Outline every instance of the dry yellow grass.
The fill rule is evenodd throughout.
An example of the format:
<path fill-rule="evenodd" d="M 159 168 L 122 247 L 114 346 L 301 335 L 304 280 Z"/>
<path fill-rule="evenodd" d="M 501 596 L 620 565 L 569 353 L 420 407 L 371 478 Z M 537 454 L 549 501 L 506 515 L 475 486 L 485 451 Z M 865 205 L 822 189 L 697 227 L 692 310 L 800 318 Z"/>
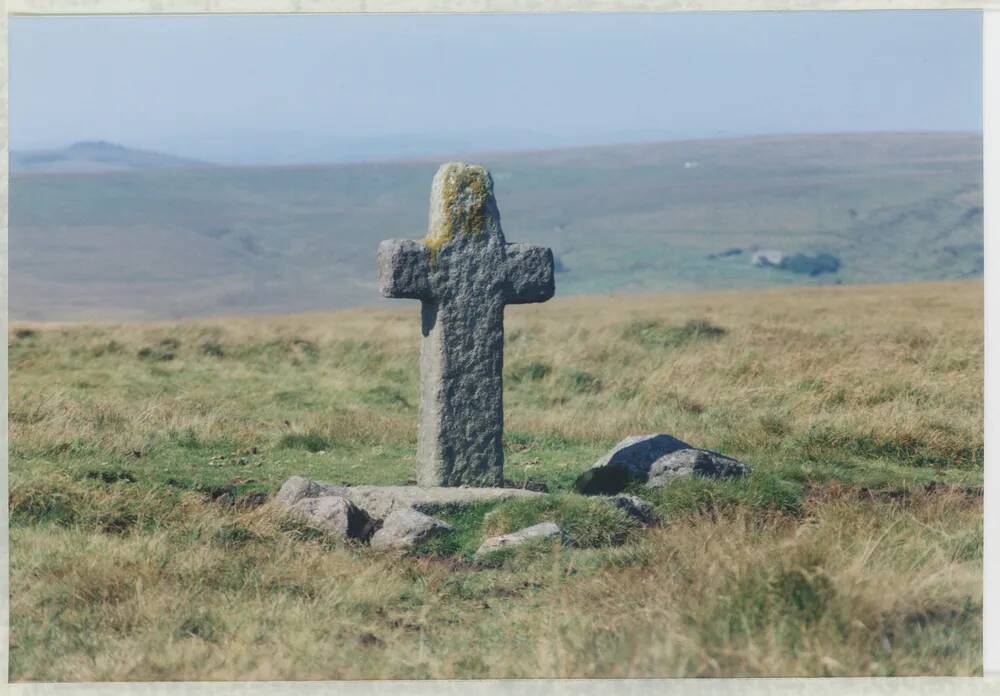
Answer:
<path fill-rule="evenodd" d="M 616 548 L 533 550 L 492 569 L 474 566 L 461 555 L 394 559 L 314 537 L 263 508 L 246 510 L 209 501 L 212 487 L 271 491 L 293 472 L 352 482 L 400 483 L 412 475 L 419 329 L 416 308 L 135 325 L 14 326 L 10 336 L 11 675 L 14 680 L 295 679 L 352 678 L 975 674 L 980 671 L 982 587 L 982 286 L 981 282 L 638 297 L 580 298 L 510 309 L 506 323 L 508 474 L 563 488 L 611 443 L 630 433 L 662 432 L 743 458 L 757 466 L 749 484 L 689 486 L 654 500 L 669 522 Z"/>

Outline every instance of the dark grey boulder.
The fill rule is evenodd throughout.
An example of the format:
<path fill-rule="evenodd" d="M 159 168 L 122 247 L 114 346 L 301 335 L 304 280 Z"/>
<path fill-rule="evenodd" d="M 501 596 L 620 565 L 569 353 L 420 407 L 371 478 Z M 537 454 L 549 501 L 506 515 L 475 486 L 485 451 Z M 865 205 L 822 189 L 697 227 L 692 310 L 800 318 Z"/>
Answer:
<path fill-rule="evenodd" d="M 641 436 L 632 436 L 618 443 L 612 451 L 580 476 L 574 484 L 577 491 L 586 495 L 611 495 L 621 492 L 629 483 L 638 482 L 653 487 L 662 486 L 677 478 L 687 476 L 699 476 L 718 478 L 747 475 L 750 469 L 748 465 L 716 452 L 698 449 L 667 434 L 653 434 Z"/>

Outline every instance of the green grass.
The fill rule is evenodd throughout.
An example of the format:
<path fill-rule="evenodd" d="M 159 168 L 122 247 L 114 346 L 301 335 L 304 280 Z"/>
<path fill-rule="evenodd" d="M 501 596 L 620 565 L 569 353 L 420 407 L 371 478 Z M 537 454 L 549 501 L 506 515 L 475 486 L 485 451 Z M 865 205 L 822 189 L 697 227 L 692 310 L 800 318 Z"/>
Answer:
<path fill-rule="evenodd" d="M 656 320 L 637 320 L 627 326 L 622 335 L 625 339 L 647 347 L 662 348 L 681 346 L 690 341 L 707 340 L 721 337 L 726 333 L 725 329 L 704 320 L 691 320 L 681 325 L 672 326 Z"/>
<path fill-rule="evenodd" d="M 981 660 L 983 424 L 982 284 L 958 283 L 562 301 L 507 311 L 505 475 L 510 485 L 544 484 L 550 497 L 436 512 L 454 528 L 401 557 L 337 540 L 257 504 L 293 474 L 338 483 L 396 485 L 414 481 L 420 328 L 415 309 L 160 324 L 13 326 L 8 339 L 11 574 L 11 675 L 14 680 L 296 679 L 977 674 Z M 662 524 L 642 530 L 605 501 L 572 493 L 575 478 L 625 436 L 657 432 L 740 458 L 754 466 L 746 480 L 679 480 L 662 489 L 630 489 L 652 504 Z M 484 538 L 545 521 L 559 523 L 565 537 L 475 560 Z M 139 356 L 144 347 L 171 351 L 171 361 Z"/>
<path fill-rule="evenodd" d="M 490 512 L 484 519 L 485 533 L 490 536 L 506 534 L 544 522 L 554 522 L 559 526 L 565 541 L 571 546 L 583 548 L 604 546 L 624 543 L 636 529 L 636 524 L 627 514 L 603 500 L 568 493 L 549 496 L 545 498 L 513 501 L 505 504 Z"/>

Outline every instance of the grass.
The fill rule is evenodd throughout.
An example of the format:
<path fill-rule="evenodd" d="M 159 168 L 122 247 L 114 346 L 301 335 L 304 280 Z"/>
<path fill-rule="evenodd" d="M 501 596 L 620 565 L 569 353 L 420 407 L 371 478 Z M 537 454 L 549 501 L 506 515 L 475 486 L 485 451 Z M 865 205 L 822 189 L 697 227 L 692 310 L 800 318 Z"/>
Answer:
<path fill-rule="evenodd" d="M 647 347 L 662 348 L 681 346 L 691 341 L 713 339 L 725 335 L 726 330 L 707 321 L 703 320 L 689 320 L 681 325 L 674 326 L 665 324 L 659 320 L 636 320 L 627 326 L 622 335 L 625 339 Z"/>
<path fill-rule="evenodd" d="M 402 558 L 326 537 L 257 504 L 293 473 L 338 483 L 403 484 L 413 480 L 420 324 L 416 308 L 153 324 L 13 326 L 8 336 L 10 398 L 11 678 L 15 681 L 412 678 L 979 674 L 982 648 L 982 283 L 969 282 L 760 292 L 561 300 L 507 311 L 506 474 L 512 484 L 542 483 L 553 493 L 547 498 L 440 512 L 454 529 Z M 625 435 L 660 432 L 749 461 L 755 469 L 746 481 L 681 480 L 659 491 L 632 490 L 653 504 L 662 525 L 640 531 L 609 504 L 570 493 L 575 477 Z M 561 524 L 567 537 L 478 563 L 473 555 L 485 536 L 548 520 Z M 146 348 L 172 353 L 169 360 L 139 354 Z"/>
<path fill-rule="evenodd" d="M 559 526 L 567 544 L 581 548 L 605 546 L 625 542 L 637 526 L 627 514 L 602 500 L 569 494 L 555 494 L 541 500 L 531 499 L 511 502 L 485 516 L 484 533 L 489 536 L 503 535 L 544 522 L 554 522 Z"/>

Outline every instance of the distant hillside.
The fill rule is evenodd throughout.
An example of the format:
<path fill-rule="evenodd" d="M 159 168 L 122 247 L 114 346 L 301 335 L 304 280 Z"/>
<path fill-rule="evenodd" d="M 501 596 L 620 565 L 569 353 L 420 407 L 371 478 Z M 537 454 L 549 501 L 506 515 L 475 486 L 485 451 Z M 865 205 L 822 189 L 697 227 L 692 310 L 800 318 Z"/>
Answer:
<path fill-rule="evenodd" d="M 493 170 L 506 238 L 550 245 L 558 256 L 557 294 L 666 291 L 979 278 L 983 270 L 982 138 L 967 134 L 851 134 L 675 142 L 464 156 Z M 374 255 L 378 240 L 394 237 L 420 238 L 425 234 L 430 183 L 440 160 L 301 167 L 149 169 L 92 176 L 79 174 L 11 177 L 9 309 L 12 319 L 60 320 L 181 317 L 249 312 L 287 312 L 329 309 L 378 303 Z"/>
<path fill-rule="evenodd" d="M 75 143 L 63 149 L 18 151 L 11 151 L 11 170 L 15 173 L 90 173 L 160 169 L 177 169 L 210 166 L 206 163 L 155 152 L 133 149 L 102 141 L 87 141 Z"/>

